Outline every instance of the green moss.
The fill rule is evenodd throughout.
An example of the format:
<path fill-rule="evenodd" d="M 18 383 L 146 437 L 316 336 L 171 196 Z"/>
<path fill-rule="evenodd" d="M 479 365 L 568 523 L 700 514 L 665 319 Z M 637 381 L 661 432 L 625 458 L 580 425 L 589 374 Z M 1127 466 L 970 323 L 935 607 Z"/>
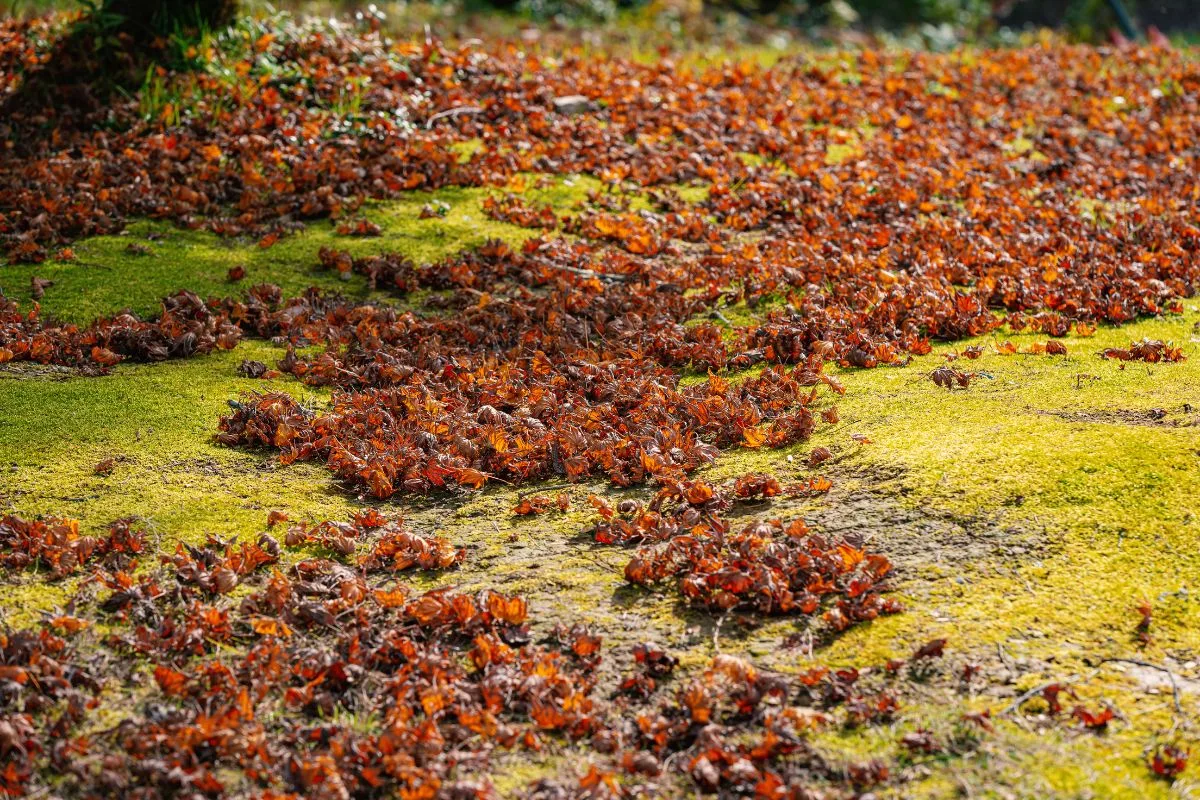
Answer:
<path fill-rule="evenodd" d="M 1162 705 L 1157 699 L 1134 696 L 1110 697 L 1130 723 L 1115 721 L 1102 733 L 1086 732 L 1071 721 L 1060 720 L 1051 726 L 1031 716 L 1027 722 L 997 714 L 1002 706 L 955 692 L 929 687 L 923 697 L 905 705 L 895 722 L 888 725 L 847 728 L 835 725 L 818 731 L 812 737 L 813 746 L 832 763 L 860 763 L 874 757 L 922 765 L 912 782 L 904 782 L 898 790 L 881 787 L 878 796 L 912 798 L 1001 797 L 1075 797 L 1164 798 L 1173 796 L 1168 783 L 1149 777 L 1142 752 L 1159 740 L 1157 733 L 1170 725 L 1170 719 L 1145 707 Z M 904 735 L 919 729 L 928 731 L 947 751 L 936 755 L 912 754 L 900 745 Z M 986 733 L 961 718 L 965 710 L 980 711 L 991 706 L 995 730 Z M 1087 685 L 1077 685 L 1081 702 L 1095 708 L 1099 696 Z"/>
<path fill-rule="evenodd" d="M 829 127 L 828 132 L 830 143 L 826 146 L 825 163 L 832 166 L 845 162 L 860 155 L 866 142 L 873 138 L 877 132 L 876 128 L 865 123 L 857 128 L 849 128 Z"/>
<path fill-rule="evenodd" d="M 709 187 L 706 185 L 677 185 L 673 187 L 685 202 L 693 204 L 698 204 L 706 201 L 709 196 Z"/>
<path fill-rule="evenodd" d="M 0 625 L 6 625 L 14 629 L 31 626 L 37 623 L 45 612 L 52 612 L 64 608 L 77 588 L 77 582 L 69 579 L 53 582 L 46 581 L 42 574 L 32 574 L 26 577 L 15 578 L 4 585 L 4 599 L 0 607 Z"/>
<path fill-rule="evenodd" d="M 535 758 L 519 760 L 513 759 L 506 760 L 501 757 L 501 763 L 493 776 L 493 785 L 500 797 L 515 797 L 523 791 L 531 784 L 541 779 L 553 777 L 562 773 L 568 765 L 568 758 L 562 754 L 544 754 Z M 575 765 L 579 763 L 576 759 L 572 758 L 569 763 Z"/>
<path fill-rule="evenodd" d="M 1005 796 L 995 789 L 1017 790 L 1022 797 L 1100 797 L 1127 800 L 1176 797 L 1167 782 L 1150 778 L 1148 768 L 1140 756 L 1142 740 L 1120 733 L 1107 735 L 1057 729 L 1036 733 L 1005 724 L 997 736 L 985 743 L 976 757 L 964 761 L 956 776 L 960 796 L 965 785 L 974 796 Z M 915 796 L 943 796 L 947 795 L 919 793 Z"/>
<path fill-rule="evenodd" d="M 0 266 L 0 289 L 28 306 L 30 279 L 35 276 L 53 281 L 40 302 L 45 313 L 80 325 L 127 308 L 141 315 L 155 314 L 163 297 L 185 288 L 203 297 L 240 295 L 247 287 L 264 282 L 280 284 L 285 296 L 293 296 L 312 286 L 340 292 L 355 299 L 371 297 L 365 279 L 358 275 L 343 283 L 335 273 L 321 269 L 317 253 L 323 245 L 361 256 L 396 251 L 419 263 L 433 262 L 496 237 L 517 245 L 538 232 L 492 220 L 483 213 L 481 202 L 496 189 L 451 187 L 432 192 L 409 192 L 394 200 L 366 203 L 359 213 L 384 228 L 381 237 L 338 236 L 333 220 L 311 221 L 303 231 L 280 238 L 273 246 L 265 248 L 246 238 L 223 238 L 208 232 L 181 229 L 164 222 L 142 220 L 131 223 L 123 234 L 91 238 L 72 245 L 77 260 Z M 529 201 L 563 207 L 584 199 L 587 189 L 601 186 L 595 179 L 579 177 L 551 180 L 549 187 L 528 189 Z M 420 218 L 423 207 L 439 202 L 450 207 L 444 217 Z M 237 285 L 227 281 L 228 270 L 238 264 L 245 268 L 246 277 Z"/>
<path fill-rule="evenodd" d="M 767 165 L 770 161 L 765 157 L 756 153 L 744 152 L 740 152 L 735 155 L 745 166 L 753 168 Z"/>
<path fill-rule="evenodd" d="M 1035 147 L 1034 141 L 1024 136 L 1018 136 L 1008 142 L 1004 143 L 1003 147 L 1008 152 L 1018 156 L 1026 155 L 1034 151 Z"/>
<path fill-rule="evenodd" d="M 282 352 L 265 344 L 250 342 L 232 352 L 158 365 L 122 365 L 109 377 L 55 381 L 15 377 L 21 373 L 8 372 L 0 382 L 0 449 L 4 474 L 0 487 L 0 508 L 26 516 L 65 515 L 80 519 L 84 530 L 99 531 L 115 518 L 141 516 L 161 545 L 176 539 L 201 541 L 209 532 L 223 537 L 261 532 L 270 509 L 290 509 L 295 518 L 344 517 L 354 505 L 318 466 L 302 465 L 281 472 L 267 455 L 218 447 L 212 440 L 219 414 L 230 411 L 226 401 L 242 391 L 272 389 L 272 383 L 239 378 L 235 370 L 243 357 L 274 361 Z M 290 382 L 286 390 L 310 402 L 321 402 L 324 397 Z M 117 459 L 112 473 L 106 476 L 95 475 L 94 465 L 107 458 Z"/>
<path fill-rule="evenodd" d="M 946 392 L 922 376 L 955 347 L 946 346 L 904 370 L 843 371 L 848 395 L 838 401 L 843 424 L 820 432 L 815 441 L 845 451 L 851 464 L 902 470 L 905 477 L 893 488 L 911 505 L 933 504 L 968 518 L 987 518 L 1016 530 L 1047 530 L 1053 545 L 1016 562 L 1007 574 L 967 574 L 967 582 L 944 581 L 921 586 L 913 612 L 842 640 L 849 649 L 865 636 L 902 635 L 953 629 L 955 637 L 985 645 L 1037 630 L 1040 651 L 1060 649 L 1065 641 L 1117 649 L 1128 646 L 1134 619 L 1132 607 L 1144 597 L 1166 611 L 1157 635 L 1160 647 L 1200 647 L 1200 606 L 1179 590 L 1200 583 L 1200 557 L 1193 546 L 1200 529 L 1193 502 L 1200 489 L 1200 426 L 1194 409 L 1200 408 L 1200 360 L 1189 342 L 1192 358 L 1180 364 L 1126 366 L 1096 357 L 1095 352 L 1145 336 L 1186 342 L 1196 314 L 1146 321 L 1120 329 L 1102 329 L 1095 337 L 1065 339 L 1068 357 L 986 355 L 978 361 L 958 361 L 957 366 L 983 373 L 967 391 Z M 866 434 L 873 443 L 862 447 L 848 440 L 849 433 Z M 1046 337 L 1012 336 L 1022 347 Z"/>

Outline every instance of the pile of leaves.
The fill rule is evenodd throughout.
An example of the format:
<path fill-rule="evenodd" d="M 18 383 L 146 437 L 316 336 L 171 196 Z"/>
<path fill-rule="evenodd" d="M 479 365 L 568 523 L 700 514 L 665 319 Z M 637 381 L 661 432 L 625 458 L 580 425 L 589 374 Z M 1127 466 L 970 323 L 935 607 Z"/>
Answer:
<path fill-rule="evenodd" d="M 834 723 L 833 710 L 842 708 L 844 725 L 890 721 L 900 706 L 892 689 L 859 685 L 859 672 L 817 668 L 796 678 L 759 673 L 750 663 L 724 655 L 676 689 L 671 686 L 677 659 L 650 643 L 634 647 L 634 668 L 605 703 L 598 692 L 602 639 L 586 625 L 559 623 L 535 641 L 525 599 L 489 589 L 467 594 L 448 587 L 419 593 L 394 578 L 405 569 L 453 569 L 465 555 L 372 509 L 347 522 L 290 523 L 283 546 L 266 531 L 254 543 L 211 540 L 203 546 L 182 545 L 141 568 L 127 555 L 142 552 L 143 533 L 127 519 L 113 524 L 101 550 L 127 557 L 96 559 L 70 605 L 77 616 L 50 617 L 40 627 L 0 635 L 0 743 L 8 766 L 0 776 L 5 794 L 37 792 L 51 775 L 58 790 L 82 796 L 136 793 L 141 796 L 373 797 L 385 792 L 444 799 L 497 797 L 486 773 L 497 752 L 542 750 L 554 738 L 592 752 L 597 764 L 574 785 L 568 777 L 529 786 L 529 797 L 624 796 L 627 782 L 650 794 L 686 781 L 705 791 L 795 791 L 812 780 L 846 784 L 843 770 L 825 763 L 804 741 L 806 730 Z M 28 521 L 7 517 L 0 527 L 11 538 L 80 540 L 77 520 Z M 90 732 L 89 717 L 106 689 L 136 696 L 115 727 Z M 856 768 L 853 787 L 885 781 L 887 765 L 876 763 Z M 331 557 L 286 557 L 284 548 L 326 548 Z M 775 482 L 764 476 L 751 476 L 738 485 Z M 287 522 L 282 514 L 271 513 L 271 527 Z M 805 550 L 825 559 L 814 539 Z M 150 687 L 133 688 L 148 673 Z M 707 487 L 692 484 L 693 499 Z"/>
<path fill-rule="evenodd" d="M 687 602 L 716 612 L 753 611 L 763 614 L 812 614 L 826 607 L 824 622 L 837 633 L 858 622 L 901 610 L 898 602 L 878 594 L 893 566 L 885 556 L 867 553 L 845 541 L 830 542 L 810 531 L 802 520 L 763 520 L 734 531 L 722 514 L 739 501 L 813 493 L 814 486 L 827 491 L 831 482 L 821 479 L 783 488 L 774 476 L 748 473 L 726 486 L 715 487 L 703 481 L 668 482 L 647 505 L 626 499 L 615 508 L 598 496 L 590 498 L 600 517 L 592 533 L 600 544 L 643 544 L 625 568 L 625 578 L 634 585 L 649 586 L 672 579 Z"/>
<path fill-rule="evenodd" d="M 126 313 L 100 320 L 85 328 L 70 324 L 58 324 L 44 320 L 37 305 L 31 310 L 22 314 L 15 302 L 0 297 L 0 362 L 19 361 L 80 367 L 84 374 L 100 374 L 124 360 L 157 361 L 208 353 L 218 349 L 232 349 L 241 338 L 241 330 L 227 319 L 215 314 L 195 294 L 184 291 L 163 300 L 161 315 L 149 323 Z"/>
<path fill-rule="evenodd" d="M 77 520 L 62 518 L 26 520 L 13 514 L 0 518 L 0 563 L 8 570 L 39 569 L 48 571 L 52 578 L 62 578 L 77 572 L 97 560 L 111 567 L 125 564 L 146 550 L 141 531 L 133 527 L 129 519 L 112 522 L 105 537 L 81 535 Z"/>

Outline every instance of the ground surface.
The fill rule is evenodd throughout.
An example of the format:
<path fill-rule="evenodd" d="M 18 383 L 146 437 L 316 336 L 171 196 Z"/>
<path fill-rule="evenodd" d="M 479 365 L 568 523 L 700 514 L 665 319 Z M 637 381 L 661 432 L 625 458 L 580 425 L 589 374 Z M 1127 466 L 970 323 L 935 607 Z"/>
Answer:
<path fill-rule="evenodd" d="M 259 379 L 238 370 L 247 360 L 271 367 L 288 353 L 287 336 L 247 336 L 233 348 L 159 363 L 132 363 L 133 358 L 97 375 L 95 365 L 18 359 L 0 367 L 0 513 L 79 520 L 79 532 L 101 538 L 123 517 L 145 532 L 145 556 L 81 570 L 5 562 L 1 619 L 10 663 L 0 754 L 6 760 L 8 790 L 92 792 L 105 785 L 100 768 L 73 778 L 56 753 L 23 741 L 17 713 L 48 726 L 52 716 L 26 699 L 15 637 L 20 630 L 54 631 L 82 654 L 106 652 L 91 710 L 70 726 L 81 759 L 134 720 L 141 736 L 182 736 L 160 709 L 201 703 L 202 663 L 237 665 L 248 646 L 250 627 L 217 634 L 166 657 L 167 629 L 143 619 L 155 643 L 138 648 L 133 610 L 115 614 L 105 599 L 121 574 L 174 576 L 194 567 L 182 561 L 158 563 L 177 543 L 252 542 L 268 529 L 268 513 L 287 514 L 288 522 L 272 523 L 273 534 L 299 522 L 346 521 L 373 509 L 403 519 L 425 548 L 438 538 L 465 550 L 454 568 L 382 577 L 357 560 L 374 545 L 369 535 L 343 553 L 329 540 L 286 541 L 277 563 L 229 588 L 178 596 L 244 616 L 271 572 L 330 558 L 364 571 L 366 586 L 404 585 L 413 597 L 445 586 L 472 595 L 492 589 L 528 602 L 529 638 L 574 642 L 563 660 L 596 681 L 592 694 L 602 708 L 631 673 L 630 649 L 646 641 L 663 648 L 680 661 L 652 699 L 666 703 L 717 675 L 719 692 L 771 691 L 761 677 L 746 679 L 746 669 L 807 685 L 814 669 L 859 670 L 898 709 L 865 712 L 828 695 L 797 714 L 789 734 L 804 742 L 797 774 L 780 766 L 796 755 L 745 755 L 758 771 L 748 780 L 732 756 L 711 787 L 699 762 L 706 750 L 696 731 L 658 751 L 653 769 L 628 760 L 639 748 L 627 738 L 614 755 L 599 736 L 566 735 L 582 722 L 537 725 L 546 733 L 536 749 L 518 742 L 492 751 L 487 767 L 457 755 L 459 766 L 439 767 L 442 790 L 536 796 L 688 796 L 704 787 L 729 795 L 773 795 L 765 777 L 772 769 L 830 797 L 874 791 L 877 797 L 1188 797 L 1200 790 L 1191 770 L 1175 775 L 1161 765 L 1194 745 L 1200 708 L 1200 312 L 1194 299 L 1175 300 L 1118 327 L 1100 318 L 1052 337 L 1066 354 L 1046 354 L 1047 332 L 1015 332 L 1001 318 L 984 334 L 912 347 L 916 355 L 866 369 L 849 365 L 844 354 L 824 366 L 830 381 L 807 403 L 815 416 L 837 407 L 809 434 L 773 447 L 730 446 L 678 486 L 721 486 L 746 474 L 771 474 L 784 486 L 810 486 L 722 511 L 734 530 L 759 519 L 803 519 L 816 536 L 884 557 L 894 566 L 880 590 L 904 610 L 832 629 L 808 614 L 763 614 L 758 607 L 711 608 L 690 601 L 668 583 L 642 588 L 625 577 L 631 549 L 598 543 L 596 507 L 654 497 L 654 485 L 620 488 L 597 475 L 518 482 L 495 479 L 472 491 L 465 472 L 455 479 L 461 486 L 415 494 L 372 497 L 374 484 L 343 474 L 339 480 L 319 459 L 282 463 L 277 449 L 215 439 L 219 419 L 252 407 L 247 392 L 285 392 L 309 409 L 327 409 L 337 390 L 275 372 Z M 451 187 L 407 192 L 359 208 L 359 216 L 379 226 L 378 236 L 353 239 L 316 220 L 270 244 L 135 217 L 117 233 L 70 242 L 71 258 L 0 266 L 0 285 L 26 314 L 38 278 L 42 317 L 83 325 L 125 310 L 153 319 L 162 297 L 187 289 L 203 297 L 238 297 L 228 271 L 245 269 L 244 285 L 271 283 L 293 298 L 312 285 L 354 301 L 413 310 L 420 318 L 451 318 L 470 309 L 446 303 L 447 287 L 399 294 L 372 287 L 358 269 L 342 272 L 321 267 L 322 246 L 348 250 L 356 257 L 395 251 L 419 264 L 438 262 L 498 239 L 517 249 L 539 231 L 495 219 L 484 198 L 500 198 L 499 187 Z M 381 711 L 339 700 L 336 710 L 294 699 L 297 679 L 264 730 L 288 729 L 289 714 L 310 724 L 287 752 L 318 756 L 346 730 L 366 737 L 396 724 L 402 701 Z M 334 780 L 291 767 L 282 785 L 220 758 L 222 743 L 154 751 L 189 774 L 190 791 L 220 793 L 196 775 L 213 775 L 233 795 L 288 789 L 339 797 Z M 527 206 L 580 215 L 600 205 L 596 177 L 523 172 L 504 182 Z M 888 144 L 871 151 L 874 126 L 834 128 L 823 133 L 816 163 L 863 174 Z M 741 333 L 768 324 L 786 294 L 737 301 L 686 320 L 685 326 L 710 325 L 733 343 Z M 328 635 L 286 616 L 295 632 L 270 634 L 254 616 L 255 648 L 273 639 L 307 642 L 295 659 L 314 658 Z M 1182 358 L 1169 363 L 1102 357 L 1144 339 L 1173 343 Z M 1120 229 L 1121 201 L 1076 204 L 1072 211 L 1100 231 Z M 700 177 L 674 183 L 685 204 L 704 211 L 712 184 Z M 520 517 L 512 511 L 534 495 L 569 500 L 567 509 Z M 729 738 L 722 748 L 759 734 L 737 712 L 727 711 Z M 570 626 L 586 625 L 605 657 L 589 662 Z M 713 380 L 704 364 L 682 364 L 681 388 Z M 763 368 L 732 364 L 719 371 L 733 383 L 753 381 Z M 939 385 L 942 365 L 970 371 L 969 386 Z M 470 302 L 522 297 L 498 281 Z M 1030 157 L 1034 144 L 1019 137 L 1002 156 L 1012 162 Z M 735 244 L 761 236 L 789 237 L 788 227 L 737 232 Z M 648 720 L 649 710 L 614 700 L 614 712 Z M 213 714 L 214 687 L 188 731 Z M 496 634 L 520 650 L 523 640 L 496 621 Z M 156 784 L 126 762 L 126 782 Z M 437 717 L 424 687 L 416 714 Z M 644 209 L 645 194 L 606 189 Z M 604 237 L 586 229 L 563 234 L 569 242 Z M 339 760 L 340 780 L 366 779 Z M 1177 257 L 1192 269 L 1195 244 Z M 1112 720 L 1096 723 L 1088 717 L 1112 709 Z"/>

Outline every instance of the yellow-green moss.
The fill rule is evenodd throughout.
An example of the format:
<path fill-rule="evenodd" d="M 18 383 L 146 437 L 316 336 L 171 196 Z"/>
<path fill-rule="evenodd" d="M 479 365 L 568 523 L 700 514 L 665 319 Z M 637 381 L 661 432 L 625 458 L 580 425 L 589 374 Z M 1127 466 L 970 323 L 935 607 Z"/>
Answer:
<path fill-rule="evenodd" d="M 27 627 L 38 622 L 46 612 L 52 612 L 64 608 L 77 588 L 77 580 L 67 579 L 49 583 L 42 574 L 31 574 L 26 577 L 14 578 L 3 587 L 3 601 L 0 605 L 0 625 L 7 625 L 13 628 Z"/>
<path fill-rule="evenodd" d="M 550 778 L 560 775 L 569 764 L 574 765 L 579 763 L 560 754 L 541 754 L 534 758 L 517 760 L 513 759 L 506 761 L 502 755 L 499 759 L 501 768 L 492 777 L 494 787 L 501 797 L 513 797 L 524 791 L 531 784 L 541 779 Z"/>
<path fill-rule="evenodd" d="M 1193 308 L 1184 316 L 1142 321 L 1119 329 L 1104 328 L 1091 338 L 1067 337 L 1068 357 L 987 354 L 977 361 L 958 360 L 955 367 L 982 373 L 966 391 L 947 392 L 926 379 L 928 371 L 968 343 L 942 346 L 907 369 L 842 370 L 847 395 L 837 399 L 842 423 L 819 430 L 812 443 L 833 447 L 850 467 L 879 474 L 884 490 L 911 507 L 932 507 L 984 523 L 1036 534 L 1041 540 L 1006 563 L 957 564 L 937 580 L 902 576 L 900 587 L 909 611 L 849 630 L 821 655 L 834 663 L 868 664 L 910 653 L 914 645 L 940 635 L 950 639 L 949 647 L 977 659 L 994 659 L 997 646 L 1026 666 L 1023 684 L 1079 676 L 1076 684 L 1089 705 L 1102 696 L 1114 702 L 1128 719 L 1103 736 L 1054 729 L 1036 736 L 1007 723 L 987 746 L 988 759 L 967 761 L 948 785 L 936 769 L 927 785 L 905 787 L 905 796 L 952 796 L 968 785 L 980 796 L 1001 785 L 1023 797 L 1166 797 L 1170 790 L 1145 767 L 1142 753 L 1171 725 L 1169 688 L 1144 686 L 1122 674 L 1120 665 L 1090 666 L 1103 657 L 1135 658 L 1158 664 L 1186 662 L 1184 671 L 1194 675 L 1194 656 L 1200 649 L 1200 610 L 1193 594 L 1200 580 L 1199 529 L 1195 501 L 1200 492 L 1200 360 L 1193 328 L 1200 316 Z M 1097 352 L 1143 337 L 1175 340 L 1191 358 L 1180 364 L 1121 364 L 1099 358 Z M 1136 605 L 1144 599 L 1153 605 L 1150 645 L 1135 640 Z M 1009 337 L 1024 349 L 1046 336 L 1022 335 Z M 1196 714 L 1196 696 L 1184 692 L 1185 715 Z M 852 432 L 867 435 L 873 443 L 860 446 L 848 438 Z"/>
<path fill-rule="evenodd" d="M 8 296 L 28 306 L 30 279 L 34 276 L 54 281 L 40 302 L 46 314 L 81 324 L 126 308 L 143 315 L 157 312 L 161 298 L 185 288 L 203 297 L 237 295 L 253 284 L 268 282 L 280 285 L 286 296 L 293 296 L 313 285 L 355 298 L 371 297 L 365 279 L 356 275 L 344 283 L 335 272 L 321 270 L 317 253 L 322 246 L 349 251 L 358 257 L 394 250 L 419 263 L 429 263 L 496 237 L 517 245 L 538 232 L 495 221 L 483 214 L 482 200 L 497 189 L 449 187 L 433 192 L 408 192 L 393 200 L 366 203 L 358 214 L 382 226 L 382 235 L 375 237 L 338 236 L 334 220 L 311 221 L 303 231 L 281 237 L 272 247 L 262 248 L 252 239 L 223 238 L 209 232 L 186 230 L 163 222 L 135 221 L 120 235 L 89 238 L 71 245 L 77 259 L 70 261 L 51 260 L 40 264 L 0 265 L 0 284 Z M 587 190 L 601 185 L 594 178 L 552 178 L 549 187 L 533 188 L 534 178 L 527 179 L 529 202 L 565 207 L 584 199 Z M 449 206 L 445 215 L 421 219 L 424 206 L 439 203 Z M 246 277 L 238 284 L 228 282 L 228 270 L 237 265 L 245 266 Z"/>
<path fill-rule="evenodd" d="M 200 541 L 208 533 L 224 536 L 261 532 L 269 509 L 292 509 L 296 517 L 344 516 L 354 504 L 345 494 L 335 489 L 324 470 L 308 464 L 278 471 L 267 453 L 253 453 L 216 446 L 212 439 L 219 414 L 230 412 L 227 402 L 243 391 L 278 388 L 280 384 L 238 377 L 236 367 L 244 357 L 274 362 L 282 351 L 259 342 L 246 342 L 235 351 L 156 365 L 120 365 L 111 376 L 54 381 L 24 377 L 19 369 L 0 374 L 0 450 L 3 454 L 0 508 L 24 515 L 65 515 L 81 519 L 84 530 L 98 531 L 116 518 L 136 515 L 146 519 L 152 536 Z M 324 396 L 291 382 L 285 389 L 310 402 L 323 402 Z M 117 461 L 107 476 L 96 475 L 94 465 L 110 457 Z"/>
<path fill-rule="evenodd" d="M 1156 608 L 1156 639 L 1160 648 L 1200 648 L 1200 606 L 1184 591 L 1200 582 L 1200 558 L 1194 545 L 1200 531 L 1194 500 L 1200 488 L 1200 417 L 1186 408 L 1200 409 L 1200 364 L 1190 332 L 1198 315 L 1144 321 L 1121 329 L 1104 328 L 1091 338 L 1067 338 L 1068 357 L 987 354 L 977 361 L 958 360 L 958 368 L 984 373 L 965 391 L 946 392 L 924 377 L 953 347 L 949 346 L 903 370 L 843 371 L 848 395 L 838 400 L 842 424 L 819 432 L 814 442 L 845 450 L 852 465 L 899 467 L 905 476 L 891 488 L 911 506 L 932 504 L 967 517 L 987 517 L 1005 526 L 1047 532 L 1053 545 L 1018 562 L 1005 574 L 968 574 L 965 584 L 949 580 L 918 588 L 914 612 L 844 637 L 840 646 L 855 648 L 863 637 L 901 636 L 949 630 L 960 640 L 989 644 L 1034 631 L 1034 650 L 1053 651 L 1072 641 L 1092 649 L 1128 649 L 1135 620 L 1134 604 L 1148 598 Z M 1193 357 L 1182 364 L 1128 364 L 1098 359 L 1096 352 L 1145 336 L 1182 342 Z M 850 433 L 866 434 L 873 442 L 861 447 L 848 439 Z M 1046 337 L 1025 335 L 1010 337 L 1023 347 Z"/>

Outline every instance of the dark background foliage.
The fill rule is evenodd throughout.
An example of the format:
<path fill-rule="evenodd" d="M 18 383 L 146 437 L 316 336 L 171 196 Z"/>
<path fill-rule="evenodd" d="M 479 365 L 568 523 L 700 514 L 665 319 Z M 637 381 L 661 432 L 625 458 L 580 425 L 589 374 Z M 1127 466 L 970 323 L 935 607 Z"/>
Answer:
<path fill-rule="evenodd" d="M 419 0 L 404 4 L 350 0 L 283 0 L 272 7 L 320 12 L 391 11 L 406 7 L 426 6 L 440 17 L 475 17 L 499 10 L 517 18 L 540 23 L 591 24 L 598 20 L 613 20 L 628 12 L 662 11 L 671 16 L 735 14 L 760 23 L 792 31 L 847 29 L 904 31 L 932 25 L 952 29 L 960 40 L 1002 29 L 1056 28 L 1082 40 L 1100 40 L 1119 24 L 1109 0 Z M 239 10 L 257 10 L 261 4 L 256 0 L 16 0 L 0 6 L 0 17 L 7 13 L 34 13 L 50 8 L 86 7 L 95 16 L 121 17 L 124 27 L 132 31 L 171 33 L 188 26 L 219 27 Z M 1132 19 L 1143 31 L 1151 25 L 1168 33 L 1184 34 L 1200 32 L 1200 0 L 1120 0 Z"/>

